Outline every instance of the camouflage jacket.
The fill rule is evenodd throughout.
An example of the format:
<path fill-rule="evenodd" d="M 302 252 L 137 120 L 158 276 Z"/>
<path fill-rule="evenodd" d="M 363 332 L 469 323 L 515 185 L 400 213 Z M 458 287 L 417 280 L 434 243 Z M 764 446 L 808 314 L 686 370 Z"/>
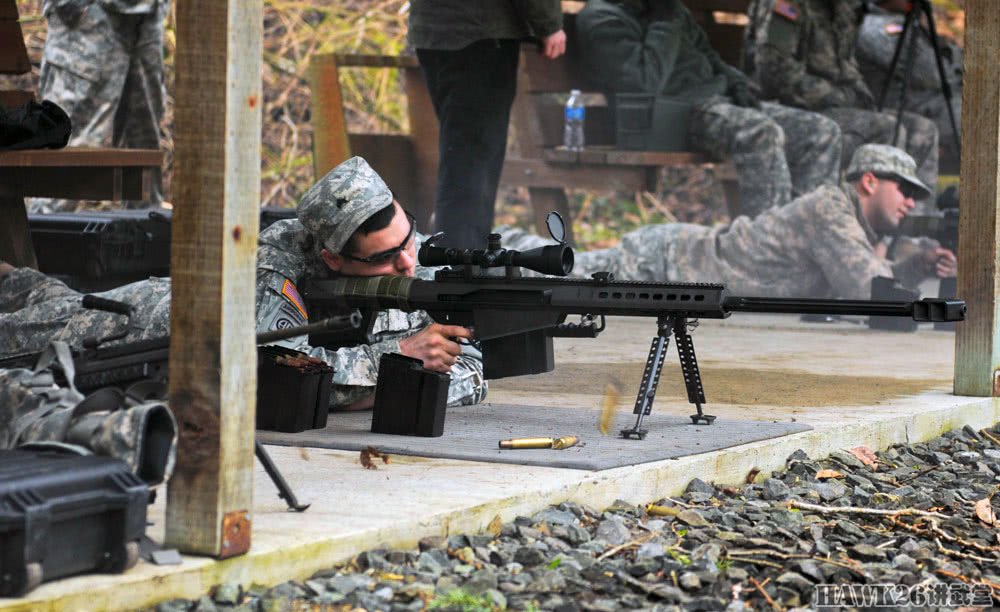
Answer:
<path fill-rule="evenodd" d="M 256 295 L 258 332 L 300 325 L 308 323 L 308 310 L 296 287 L 305 279 L 330 277 L 332 273 L 319 258 L 319 248 L 297 219 L 288 219 L 273 224 L 260 234 L 258 250 Z M 399 352 L 399 340 L 414 334 L 432 322 L 427 313 L 420 311 L 408 313 L 397 310 L 386 310 L 377 314 L 372 331 L 376 341 L 370 344 L 333 350 L 308 345 L 308 337 L 302 336 L 275 343 L 321 358 L 334 369 L 331 407 L 343 406 L 373 394 L 377 380 L 379 358 L 385 353 Z M 448 401 L 450 405 L 479 403 L 486 396 L 487 384 L 483 378 L 481 354 L 470 346 L 465 346 L 456 364 L 452 367 Z M 427 279 L 433 277 L 433 270 L 417 266 L 417 275 Z M 418 242 L 424 238 L 418 234 Z"/>
<path fill-rule="evenodd" d="M 856 46 L 860 0 L 753 0 L 749 13 L 751 18 L 745 36 L 745 59 L 747 68 L 760 84 L 765 98 L 774 99 L 787 105 L 813 110 L 822 110 L 832 107 L 874 108 L 874 99 L 860 71 L 856 56 Z"/>
<path fill-rule="evenodd" d="M 860 69 L 876 97 L 880 94 L 889 71 L 894 53 L 901 38 L 906 15 L 888 11 L 872 5 L 862 21 L 857 40 L 857 56 Z M 940 95 L 940 78 L 935 54 L 927 27 L 920 26 L 909 81 L 910 90 L 930 90 L 931 95 Z M 953 91 L 961 95 L 964 50 L 957 44 L 939 36 L 938 40 L 946 78 Z M 898 100 L 904 72 L 904 61 L 909 50 L 905 46 L 894 74 L 893 86 L 889 101 Z"/>
<path fill-rule="evenodd" d="M 844 184 L 840 186 L 823 186 L 783 206 L 770 209 L 753 218 L 739 216 L 729 225 L 714 227 L 682 223 L 648 225 L 624 235 L 620 247 L 577 253 L 572 276 L 586 278 L 597 271 L 611 271 L 618 279 L 654 282 L 703 282 L 722 283 L 734 295 L 770 297 L 800 297 L 870 299 L 871 279 L 875 276 L 890 276 L 913 288 L 923 279 L 915 256 L 892 263 L 876 254 L 873 247 L 880 239 L 861 214 L 859 199 L 852 185 Z M 500 228 L 506 248 L 524 250 L 552 242 L 517 230 Z"/>
<path fill-rule="evenodd" d="M 706 35 L 686 7 L 678 3 L 675 16 L 665 20 L 650 21 L 630 7 L 609 0 L 590 0 L 577 16 L 578 43 L 583 65 L 599 86 L 610 92 L 656 93 L 694 102 L 701 102 L 715 95 L 723 95 L 738 84 L 751 86 L 750 79 L 734 67 L 728 65 L 711 46 Z"/>
<path fill-rule="evenodd" d="M 562 15 L 560 2 L 556 0 L 505 0 L 501 2 L 490 1 L 482 2 L 463 0 L 412 0 L 410 4 L 408 37 L 411 47 L 422 49 L 459 50 L 478 40 L 489 39 L 525 39 L 531 37 L 542 39 L 562 29 Z"/>

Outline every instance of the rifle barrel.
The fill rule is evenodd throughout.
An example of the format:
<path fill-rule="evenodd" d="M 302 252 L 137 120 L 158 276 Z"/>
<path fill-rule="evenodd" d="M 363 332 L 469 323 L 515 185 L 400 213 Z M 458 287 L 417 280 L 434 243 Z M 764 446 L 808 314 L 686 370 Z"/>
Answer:
<path fill-rule="evenodd" d="M 899 316 L 910 317 L 918 321 L 959 321 L 965 319 L 965 306 L 964 301 L 927 298 L 917 301 L 884 301 L 794 298 L 774 298 L 727 296 L 724 301 L 725 311 L 744 312 L 808 314 L 871 316 Z"/>
<path fill-rule="evenodd" d="M 258 333 L 256 338 L 257 344 L 265 344 L 293 337 L 337 329 L 356 328 L 360 325 L 362 316 L 359 310 L 355 309 L 349 314 L 335 316 L 307 325 Z"/>

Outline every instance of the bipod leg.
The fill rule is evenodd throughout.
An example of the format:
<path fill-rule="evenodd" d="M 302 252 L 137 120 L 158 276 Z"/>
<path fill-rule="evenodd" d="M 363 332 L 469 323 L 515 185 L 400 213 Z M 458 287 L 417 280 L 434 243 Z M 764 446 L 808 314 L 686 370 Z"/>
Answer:
<path fill-rule="evenodd" d="M 295 495 L 266 451 L 263 446 L 259 441 L 255 441 L 255 455 L 260 461 L 268 475 L 278 490 L 279 497 L 285 500 L 289 508 L 298 512 L 302 512 L 308 508 L 311 504 L 299 504 Z"/>
<path fill-rule="evenodd" d="M 688 323 L 686 317 L 678 317 L 674 324 L 674 332 L 682 374 L 690 403 L 695 404 L 698 413 L 690 416 L 694 425 L 702 421 L 706 424 L 712 424 L 716 418 L 716 416 L 704 414 L 702 408 L 702 404 L 706 403 L 703 386 L 698 366 L 691 336 L 687 329 Z"/>
<path fill-rule="evenodd" d="M 659 318 L 657 324 L 659 333 L 653 338 L 633 412 L 637 418 L 633 428 L 620 430 L 621 437 L 627 439 L 635 438 L 644 439 L 649 430 L 641 428 L 643 418 L 651 412 L 666 351 L 669 345 L 669 338 L 674 328 L 674 316 L 667 315 Z"/>

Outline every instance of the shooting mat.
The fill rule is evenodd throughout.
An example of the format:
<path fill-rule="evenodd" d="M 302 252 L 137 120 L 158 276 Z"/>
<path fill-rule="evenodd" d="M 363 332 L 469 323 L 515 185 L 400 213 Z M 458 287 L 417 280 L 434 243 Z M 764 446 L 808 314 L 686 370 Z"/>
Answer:
<path fill-rule="evenodd" d="M 436 438 L 370 433 L 372 412 L 330 413 L 326 428 L 293 433 L 257 430 L 257 440 L 266 444 L 347 450 L 359 450 L 372 445 L 380 452 L 395 454 L 588 470 L 600 470 L 714 451 L 743 444 L 810 430 L 811 426 L 790 422 L 717 420 L 711 425 L 693 425 L 689 417 L 653 413 L 644 419 L 644 427 L 650 431 L 644 440 L 623 440 L 618 435 L 619 430 L 633 425 L 636 417 L 629 412 L 617 412 L 614 425 L 606 437 L 597 430 L 598 412 L 574 407 L 543 407 L 524 405 L 488 403 L 478 405 L 447 408 L 443 436 Z M 497 442 L 502 439 L 529 437 L 558 437 L 577 435 L 581 444 L 564 450 L 542 449 L 499 450 Z"/>

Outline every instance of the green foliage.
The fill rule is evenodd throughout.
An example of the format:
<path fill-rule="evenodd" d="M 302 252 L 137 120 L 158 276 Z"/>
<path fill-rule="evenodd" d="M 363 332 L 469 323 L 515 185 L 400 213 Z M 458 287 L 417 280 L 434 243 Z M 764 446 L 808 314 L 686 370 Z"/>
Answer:
<path fill-rule="evenodd" d="M 495 612 L 496 608 L 493 605 L 488 595 L 475 595 L 464 589 L 456 588 L 436 597 L 429 602 L 427 606 L 428 610 L 441 609 L 453 612 Z"/>
<path fill-rule="evenodd" d="M 716 561 L 716 566 L 719 571 L 723 572 L 729 568 L 733 564 L 733 559 L 729 558 L 721 558 Z"/>
<path fill-rule="evenodd" d="M 683 565 L 688 565 L 692 564 L 690 557 L 671 548 L 667 551 L 674 560 L 677 561 Z"/>

